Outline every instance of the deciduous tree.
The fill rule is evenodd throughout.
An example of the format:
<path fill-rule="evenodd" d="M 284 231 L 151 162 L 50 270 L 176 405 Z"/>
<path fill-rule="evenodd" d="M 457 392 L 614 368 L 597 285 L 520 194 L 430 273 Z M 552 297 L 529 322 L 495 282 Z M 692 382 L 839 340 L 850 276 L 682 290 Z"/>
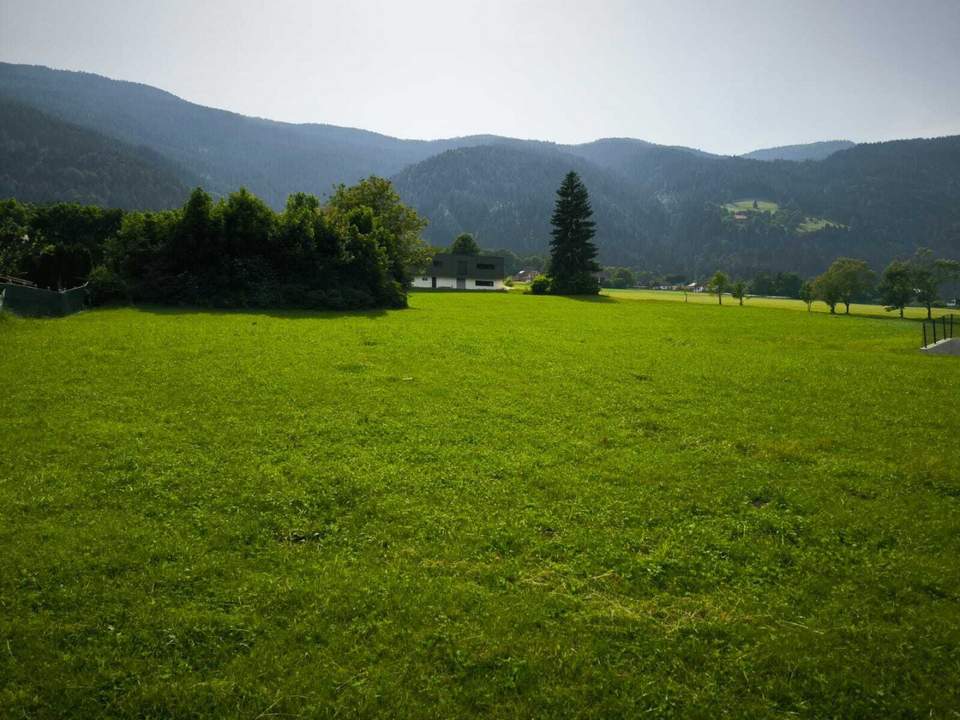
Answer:
<path fill-rule="evenodd" d="M 718 304 L 722 304 L 722 297 L 724 292 L 726 292 L 729 286 L 729 278 L 723 271 L 717 271 L 709 281 L 707 286 L 710 291 L 716 293 L 718 298 Z"/>
<path fill-rule="evenodd" d="M 456 237 L 450 248 L 449 252 L 453 254 L 477 255 L 480 253 L 480 249 L 473 235 L 468 233 L 462 233 Z"/>
<path fill-rule="evenodd" d="M 940 288 L 946 282 L 960 277 L 960 261 L 941 258 L 935 258 L 932 251 L 926 248 L 919 248 L 910 262 L 911 272 L 917 300 L 927 308 L 927 319 L 932 319 L 932 306 L 940 300 Z"/>
<path fill-rule="evenodd" d="M 809 312 L 811 311 L 812 303 L 816 298 L 816 294 L 813 281 L 809 280 L 803 282 L 800 287 L 798 296 L 807 306 Z"/>
<path fill-rule="evenodd" d="M 900 260 L 893 260 L 883 272 L 879 288 L 880 297 L 888 311 L 899 310 L 899 317 L 904 318 L 904 308 L 915 296 L 914 280 L 910 265 Z"/>
<path fill-rule="evenodd" d="M 739 280 L 734 282 L 731 291 L 733 297 L 739 299 L 739 305 L 742 306 L 747 293 L 747 284 L 744 280 Z"/>

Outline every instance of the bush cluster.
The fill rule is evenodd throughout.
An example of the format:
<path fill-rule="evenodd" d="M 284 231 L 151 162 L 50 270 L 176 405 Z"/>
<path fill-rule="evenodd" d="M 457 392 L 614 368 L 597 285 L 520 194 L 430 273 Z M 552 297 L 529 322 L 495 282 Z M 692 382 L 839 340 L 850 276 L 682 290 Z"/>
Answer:
<path fill-rule="evenodd" d="M 352 187 L 339 186 L 324 206 L 317 197 L 301 193 L 290 196 L 283 212 L 277 213 L 245 189 L 216 202 L 203 189 L 195 189 L 181 210 L 127 213 L 75 206 L 32 207 L 10 200 L 0 208 L 0 271 L 25 277 L 45 287 L 72 287 L 88 280 L 93 303 L 122 301 L 226 307 L 259 307 L 280 306 L 335 309 L 405 306 L 411 268 L 424 262 L 428 249 L 419 236 L 426 222 L 401 202 L 388 181 L 372 177 Z M 56 234 L 44 231 L 51 213 L 60 219 Z"/>

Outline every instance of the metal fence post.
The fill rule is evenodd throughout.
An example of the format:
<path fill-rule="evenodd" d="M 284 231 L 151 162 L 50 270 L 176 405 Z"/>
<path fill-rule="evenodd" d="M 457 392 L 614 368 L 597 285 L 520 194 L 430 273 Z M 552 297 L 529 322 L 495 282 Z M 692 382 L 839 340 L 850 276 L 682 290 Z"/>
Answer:
<path fill-rule="evenodd" d="M 934 320 L 932 322 L 933 338 L 933 342 L 935 345 L 937 341 L 936 328 L 936 321 Z"/>

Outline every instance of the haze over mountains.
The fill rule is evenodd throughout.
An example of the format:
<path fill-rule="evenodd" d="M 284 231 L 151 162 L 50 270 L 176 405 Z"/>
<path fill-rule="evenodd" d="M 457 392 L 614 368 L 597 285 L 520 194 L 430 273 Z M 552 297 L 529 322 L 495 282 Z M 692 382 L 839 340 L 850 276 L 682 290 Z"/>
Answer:
<path fill-rule="evenodd" d="M 834 140 L 795 145 L 791 145 L 760 149 L 742 155 L 743 158 L 767 161 L 780 160 L 802 161 L 809 160 L 823 160 L 836 152 L 854 147 L 856 143 L 848 140 Z"/>
<path fill-rule="evenodd" d="M 690 148 L 668 147 L 623 137 L 573 146 L 484 135 L 431 141 L 398 139 L 362 130 L 317 124 L 299 125 L 248 117 L 191 104 L 159 89 L 95 75 L 0 63 L 0 196 L 40 202 L 66 200 L 146 210 L 180 205 L 190 187 L 201 185 L 215 195 L 224 195 L 244 185 L 277 209 L 293 191 L 326 195 L 333 186 L 374 174 L 392 178 L 402 198 L 428 218 L 427 240 L 445 246 L 457 232 L 474 232 L 482 246 L 535 254 L 546 249 L 554 191 L 567 170 L 579 172 L 590 190 L 598 227 L 597 241 L 603 261 L 697 275 L 721 265 L 737 272 L 786 269 L 815 273 L 838 255 L 857 255 L 878 266 L 921 245 L 955 256 L 960 250 L 960 137 L 855 145 L 846 140 L 759 150 L 742 157 L 719 156 Z M 750 197 L 779 203 L 778 213 L 733 213 L 726 205 Z"/>

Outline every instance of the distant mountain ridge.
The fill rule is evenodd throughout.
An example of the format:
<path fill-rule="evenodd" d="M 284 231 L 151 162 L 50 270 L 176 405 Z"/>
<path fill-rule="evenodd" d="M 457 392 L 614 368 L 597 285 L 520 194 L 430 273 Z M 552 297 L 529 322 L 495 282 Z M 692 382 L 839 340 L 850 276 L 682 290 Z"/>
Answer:
<path fill-rule="evenodd" d="M 845 140 L 760 150 L 741 157 L 720 156 L 692 148 L 663 146 L 632 138 L 607 138 L 575 145 L 483 135 L 429 141 L 399 139 L 363 130 L 327 125 L 281 123 L 203 107 L 151 87 L 82 73 L 0 63 L 0 106 L 14 117 L 35 112 L 37 133 L 18 121 L 2 121 L 9 160 L 0 169 L 0 193 L 36 201 L 72 200 L 124 207 L 158 208 L 182 205 L 188 187 L 200 185 L 218 197 L 244 186 L 279 210 L 294 191 L 327 195 L 335 184 L 351 183 L 373 174 L 392 178 L 402 198 L 430 220 L 425 236 L 432 244 L 447 245 L 458 232 L 476 232 L 483 247 L 542 253 L 547 247 L 554 192 L 564 174 L 573 168 L 583 176 L 596 210 L 598 245 L 602 262 L 634 265 L 700 277 L 706 268 L 722 267 L 735 274 L 759 270 L 818 271 L 840 254 L 861 256 L 877 266 L 922 244 L 952 255 L 960 254 L 960 137 L 854 145 Z M 726 205 L 752 198 L 771 201 L 781 209 L 775 213 L 728 213 Z M 99 157 L 95 170 L 75 170 Z"/>
<path fill-rule="evenodd" d="M 202 107 L 150 86 L 107 78 L 92 74 L 0 62 L 0 93 L 59 119 L 116 138 L 128 144 L 150 148 L 180 166 L 185 184 L 200 184 L 218 196 L 245 185 L 276 208 L 281 208 L 289 194 L 300 191 L 326 195 L 335 184 L 354 182 L 372 174 L 390 176 L 415 163 L 451 149 L 481 145 L 508 145 L 520 147 L 563 147 L 550 142 L 481 135 L 428 141 L 399 139 L 364 130 L 319 124 L 294 124 L 249 117 L 227 111 Z"/>
<path fill-rule="evenodd" d="M 741 158 L 765 161 L 786 160 L 791 161 L 822 160 L 839 151 L 854 147 L 857 143 L 847 140 L 833 140 L 760 149 L 744 154 Z"/>

